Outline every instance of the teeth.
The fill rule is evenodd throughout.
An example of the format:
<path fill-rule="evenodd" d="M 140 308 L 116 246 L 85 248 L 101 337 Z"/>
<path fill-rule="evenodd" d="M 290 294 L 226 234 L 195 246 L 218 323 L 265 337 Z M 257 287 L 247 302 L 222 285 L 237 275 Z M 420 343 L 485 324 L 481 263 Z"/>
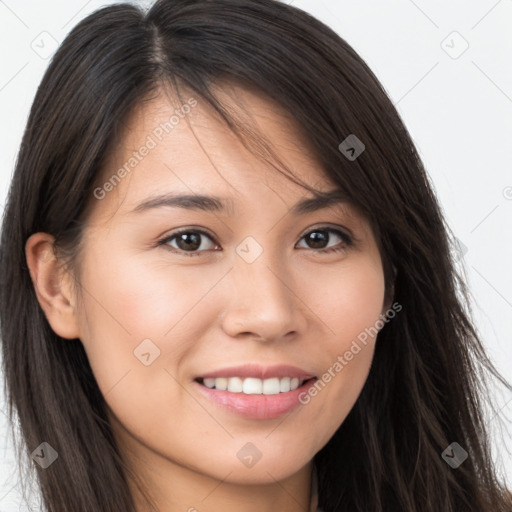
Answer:
<path fill-rule="evenodd" d="M 238 393 L 242 392 L 243 390 L 243 382 L 241 378 L 237 377 L 232 377 L 227 380 L 228 385 L 227 390 L 231 392 Z"/>
<path fill-rule="evenodd" d="M 263 380 L 256 378 L 245 378 L 243 382 L 242 392 L 246 394 L 263 394 Z M 271 393 L 266 393 L 269 394 Z"/>
<path fill-rule="evenodd" d="M 206 387 L 219 390 L 225 390 L 236 393 L 273 395 L 296 389 L 303 384 L 304 379 L 285 377 L 280 379 L 278 378 L 261 379 L 255 378 L 247 378 L 243 379 L 238 377 L 232 377 L 230 378 L 204 378 L 203 383 Z"/>
<path fill-rule="evenodd" d="M 280 392 L 286 392 L 290 391 L 291 387 L 291 380 L 289 377 L 285 377 L 285 378 L 280 379 Z"/>
<path fill-rule="evenodd" d="M 205 378 L 204 380 L 203 378 L 203 383 L 206 387 L 211 388 L 215 387 L 216 385 L 221 386 L 216 388 L 224 390 L 227 389 L 227 380 L 225 379 L 217 378 L 219 379 L 211 378 Z M 226 384 L 223 386 L 221 385 Z"/>

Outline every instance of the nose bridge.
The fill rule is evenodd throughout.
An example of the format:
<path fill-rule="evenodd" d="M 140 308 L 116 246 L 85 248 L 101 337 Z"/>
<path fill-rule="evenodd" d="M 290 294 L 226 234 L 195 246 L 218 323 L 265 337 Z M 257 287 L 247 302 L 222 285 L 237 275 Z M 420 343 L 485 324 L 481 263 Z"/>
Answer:
<path fill-rule="evenodd" d="M 224 317 L 224 327 L 232 336 L 239 332 L 250 332 L 267 340 L 275 339 L 299 328 L 297 321 L 299 313 L 297 306 L 297 300 L 290 282 L 291 274 L 283 263 L 277 250 L 264 248 L 254 237 L 247 237 L 236 248 L 237 255 L 234 259 L 234 267 L 231 273 L 233 287 L 232 300 L 228 301 L 228 309 Z"/>

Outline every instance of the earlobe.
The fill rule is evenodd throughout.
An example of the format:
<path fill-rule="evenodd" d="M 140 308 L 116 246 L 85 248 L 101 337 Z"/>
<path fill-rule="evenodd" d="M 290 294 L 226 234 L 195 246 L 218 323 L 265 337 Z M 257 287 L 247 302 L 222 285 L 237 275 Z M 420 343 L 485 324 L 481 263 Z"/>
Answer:
<path fill-rule="evenodd" d="M 25 254 L 27 263 L 37 299 L 51 327 L 57 335 L 69 339 L 79 338 L 80 334 L 78 326 L 76 310 L 73 299 L 69 276 L 63 270 L 54 252 L 54 237 L 46 233 L 35 233 L 29 237 L 25 245 Z"/>

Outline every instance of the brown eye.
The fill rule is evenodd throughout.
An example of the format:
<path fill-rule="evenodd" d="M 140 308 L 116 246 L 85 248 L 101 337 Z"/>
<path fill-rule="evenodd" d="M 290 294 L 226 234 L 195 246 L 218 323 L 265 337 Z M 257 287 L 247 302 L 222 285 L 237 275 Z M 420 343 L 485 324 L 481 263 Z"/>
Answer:
<path fill-rule="evenodd" d="M 319 249 L 324 248 L 324 244 L 328 243 L 330 238 L 328 233 L 324 230 L 317 230 L 309 233 L 305 238 L 309 243 L 311 248 L 317 248 Z"/>
<path fill-rule="evenodd" d="M 201 235 L 196 233 L 183 233 L 175 236 L 177 245 L 179 249 L 186 250 L 195 250 L 199 248 L 201 244 Z"/>
<path fill-rule="evenodd" d="M 330 228 L 318 228 L 309 232 L 301 238 L 307 241 L 308 247 L 306 248 L 316 249 L 320 252 L 333 252 L 345 249 L 352 244 L 352 238 L 338 230 Z M 330 247 L 326 245 L 334 239 L 335 245 Z"/>
<path fill-rule="evenodd" d="M 164 245 L 169 247 L 171 251 L 180 253 L 189 256 L 197 255 L 212 247 L 208 247 L 208 242 L 203 242 L 206 238 L 214 245 L 211 237 L 205 232 L 201 230 L 196 230 L 188 229 L 170 235 L 159 241 L 158 245 Z"/>

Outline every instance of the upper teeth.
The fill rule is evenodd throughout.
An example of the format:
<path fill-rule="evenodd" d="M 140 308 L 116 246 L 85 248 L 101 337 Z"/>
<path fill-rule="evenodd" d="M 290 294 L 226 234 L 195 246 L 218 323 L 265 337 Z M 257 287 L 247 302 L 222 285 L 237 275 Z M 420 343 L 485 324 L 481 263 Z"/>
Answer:
<path fill-rule="evenodd" d="M 223 377 L 219 378 L 203 378 L 204 385 L 210 388 L 215 388 L 219 390 L 226 390 L 232 392 L 250 394 L 260 394 L 271 395 L 296 389 L 303 384 L 304 379 L 285 377 L 280 379 L 276 377 L 262 380 L 258 378 L 243 378 L 236 377 L 226 378 Z"/>

